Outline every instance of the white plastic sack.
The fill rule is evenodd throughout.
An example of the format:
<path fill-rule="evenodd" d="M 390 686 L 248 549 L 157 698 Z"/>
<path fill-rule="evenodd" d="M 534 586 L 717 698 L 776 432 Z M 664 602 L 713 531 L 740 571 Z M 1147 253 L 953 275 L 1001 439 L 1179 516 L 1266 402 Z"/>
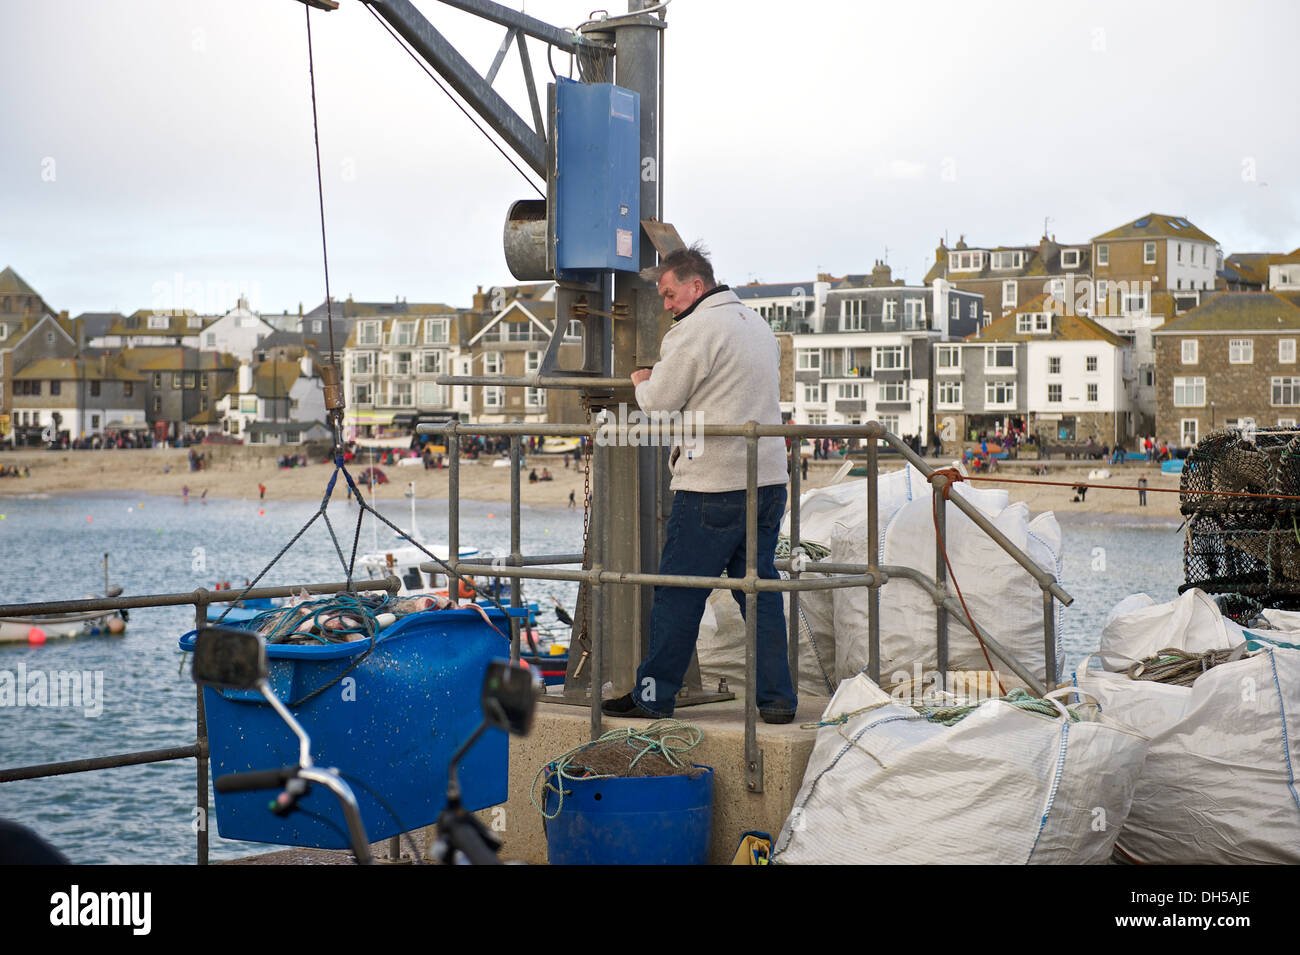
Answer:
<path fill-rule="evenodd" d="M 1119 672 L 1127 670 L 1131 664 L 1156 654 L 1162 649 L 1171 648 L 1197 653 L 1230 648 L 1244 642 L 1242 627 L 1222 615 L 1212 598 L 1199 589 L 1191 589 L 1170 602 L 1158 604 L 1145 594 L 1130 595 L 1112 609 L 1103 628 L 1098 656 L 1103 669 Z"/>
<path fill-rule="evenodd" d="M 821 727 L 793 810 L 775 844 L 774 861 L 796 864 L 855 863 L 879 864 L 1100 863 L 1107 861 L 1131 803 L 1146 746 L 1142 736 L 1107 719 L 1078 722 L 1031 713 L 999 701 L 987 701 L 954 727 L 928 722 L 860 674 L 842 683 L 822 720 L 868 708 L 841 725 Z"/>
<path fill-rule="evenodd" d="M 699 631 L 697 649 L 703 684 L 706 689 L 716 686 L 720 678 L 726 678 L 732 689 L 743 688 L 745 683 L 746 624 L 730 591 L 714 590 L 709 597 Z M 834 643 L 829 601 L 809 601 L 808 595 L 815 592 L 801 594 L 798 625 L 800 642 L 798 694 L 802 697 L 828 697 L 833 693 Z M 789 622 L 789 594 L 782 594 L 786 615 Z"/>
<path fill-rule="evenodd" d="M 1089 660 L 1075 676 L 1075 684 L 1099 701 L 1104 713 L 1150 737 L 1147 759 L 1137 786 L 1132 810 L 1117 843 L 1135 861 L 1150 864 L 1300 863 L 1300 796 L 1297 792 L 1295 745 L 1300 707 L 1300 651 L 1270 648 L 1247 658 L 1214 666 L 1188 687 L 1138 680 L 1100 668 L 1100 654 Z M 1202 612 L 1208 599 L 1200 591 L 1190 591 L 1171 603 L 1156 605 L 1146 597 L 1126 600 L 1111 616 L 1103 644 L 1113 665 L 1147 656 L 1167 647 L 1197 652 L 1236 646 L 1249 636 L 1228 619 L 1217 622 Z"/>
<path fill-rule="evenodd" d="M 975 623 L 1007 648 L 1039 679 L 1045 678 L 1041 589 L 1034 578 L 951 503 L 945 514 L 946 552 Z M 895 576 L 880 591 L 881 679 L 887 684 L 912 676 L 918 667 L 927 672 L 937 669 L 934 604 L 929 592 L 910 580 Z M 1059 580 L 1061 571 L 1062 535 L 1054 515 L 1049 511 L 1030 520 L 1027 504 L 1010 504 L 1006 491 L 977 489 L 958 483 L 952 490 L 976 505 L 1008 539 Z M 936 548 L 931 496 L 927 493 L 899 508 L 881 529 L 880 564 L 907 566 L 934 577 Z M 833 599 L 838 674 L 842 679 L 866 668 L 869 661 L 867 589 L 835 590 Z M 949 614 L 949 670 L 988 670 L 980 645 L 964 625 Z M 832 562 L 865 560 L 868 542 L 848 527 L 832 539 Z M 1057 642 L 1057 673 L 1063 662 L 1062 646 Z M 1005 670 L 1007 666 L 990 654 L 994 669 Z M 1056 626 L 1059 635 L 1061 607 L 1058 602 Z M 951 579 L 948 592 L 957 595 Z"/>

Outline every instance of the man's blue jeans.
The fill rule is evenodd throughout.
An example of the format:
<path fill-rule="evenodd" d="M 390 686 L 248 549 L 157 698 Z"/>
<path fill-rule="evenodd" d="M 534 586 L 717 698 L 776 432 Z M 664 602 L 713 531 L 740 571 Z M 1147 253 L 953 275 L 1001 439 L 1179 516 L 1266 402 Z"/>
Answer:
<path fill-rule="evenodd" d="M 721 493 L 675 492 L 659 573 L 719 577 L 724 569 L 732 579 L 746 575 L 745 490 Z M 709 591 L 701 588 L 655 586 L 651 616 L 649 649 L 638 671 L 633 697 L 638 706 L 658 716 L 671 716 L 693 652 Z M 797 705 L 787 658 L 787 630 L 781 593 L 766 591 L 758 594 L 756 703 L 764 715 L 793 715 Z M 785 486 L 771 485 L 758 488 L 758 565 L 760 578 L 778 579 L 773 557 L 786 499 Z M 734 589 L 731 593 L 745 614 L 745 594 Z"/>

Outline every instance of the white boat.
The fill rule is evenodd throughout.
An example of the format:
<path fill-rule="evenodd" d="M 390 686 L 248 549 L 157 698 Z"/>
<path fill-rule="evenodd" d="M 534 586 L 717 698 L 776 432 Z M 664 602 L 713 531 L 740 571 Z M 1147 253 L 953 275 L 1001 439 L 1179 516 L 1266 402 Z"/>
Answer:
<path fill-rule="evenodd" d="M 0 644 L 22 644 L 34 646 L 42 645 L 48 640 L 104 635 L 119 636 L 125 632 L 127 615 L 125 611 L 99 611 L 17 617 L 0 617 Z M 121 586 L 107 586 L 107 567 L 108 555 L 105 554 L 104 565 L 105 569 L 106 597 L 116 597 L 122 594 Z M 98 595 L 88 595 L 92 600 Z"/>
<path fill-rule="evenodd" d="M 393 542 L 388 548 L 380 548 L 376 535 L 371 551 L 357 557 L 357 566 L 374 580 L 394 574 L 401 582 L 400 596 L 448 594 L 447 575 L 437 572 L 424 573 L 419 566 L 430 561 L 426 550 L 439 560 L 446 561 L 451 554 L 445 545 L 429 543 L 421 537 L 416 523 L 414 483 L 409 481 L 407 495 L 411 501 L 410 530 L 404 534 L 395 534 Z M 478 556 L 478 548 L 461 545 L 458 556 L 462 559 Z M 377 536 L 377 521 L 371 525 Z"/>

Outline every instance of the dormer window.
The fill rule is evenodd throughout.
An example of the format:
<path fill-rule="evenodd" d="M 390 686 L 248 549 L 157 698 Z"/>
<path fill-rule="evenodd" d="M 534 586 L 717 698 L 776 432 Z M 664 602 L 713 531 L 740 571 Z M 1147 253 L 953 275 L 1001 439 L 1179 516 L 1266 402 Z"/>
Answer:
<path fill-rule="evenodd" d="M 1075 268 L 1079 267 L 1081 258 L 1080 250 L 1076 249 L 1066 249 L 1061 251 L 1061 268 Z"/>
<path fill-rule="evenodd" d="M 981 251 L 950 252 L 950 271 L 978 271 L 984 269 L 986 252 Z"/>
<path fill-rule="evenodd" d="M 1004 251 L 993 253 L 992 260 L 992 266 L 994 270 L 1018 269 L 1023 267 L 1024 252 L 1020 251 Z"/>
<path fill-rule="evenodd" d="M 154 330 L 163 329 L 167 329 L 171 326 L 168 314 L 151 313 L 148 317 L 147 327 Z"/>

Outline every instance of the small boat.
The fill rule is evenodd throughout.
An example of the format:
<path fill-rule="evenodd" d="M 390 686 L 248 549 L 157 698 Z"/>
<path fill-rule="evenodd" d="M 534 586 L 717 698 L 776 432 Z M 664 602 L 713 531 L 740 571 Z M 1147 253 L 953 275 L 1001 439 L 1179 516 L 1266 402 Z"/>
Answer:
<path fill-rule="evenodd" d="M 580 447 L 580 442 L 579 438 L 545 437 L 540 447 L 540 453 L 549 454 L 570 454 Z"/>
<path fill-rule="evenodd" d="M 1162 473 L 1171 474 L 1181 474 L 1184 468 L 1185 463 L 1185 459 L 1172 459 L 1161 463 L 1161 469 Z"/>
<path fill-rule="evenodd" d="M 119 636 L 125 632 L 128 615 L 126 611 L 84 611 L 86 612 L 18 617 L 0 617 L 0 644 L 19 644 L 37 646 L 44 644 L 47 640 L 106 635 Z M 107 586 L 108 554 L 105 554 L 103 564 L 105 568 L 106 586 L 105 596 L 110 598 L 120 596 L 123 591 L 121 586 Z"/>

